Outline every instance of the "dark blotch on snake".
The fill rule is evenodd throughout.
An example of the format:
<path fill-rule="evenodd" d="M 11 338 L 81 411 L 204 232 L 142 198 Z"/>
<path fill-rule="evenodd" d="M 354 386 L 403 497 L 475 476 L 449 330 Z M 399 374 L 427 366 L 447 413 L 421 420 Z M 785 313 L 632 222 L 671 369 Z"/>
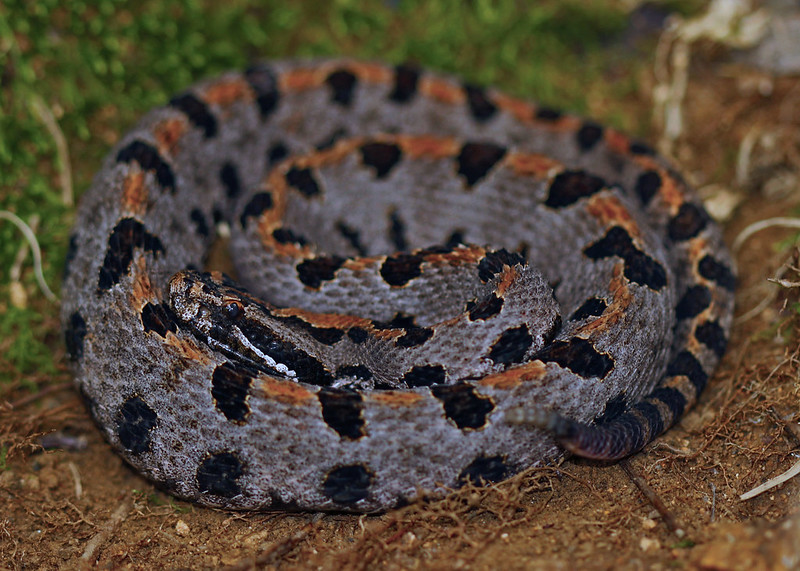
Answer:
<path fill-rule="evenodd" d="M 592 259 L 600 259 L 617 256 L 623 259 L 625 263 L 624 272 L 625 277 L 629 280 L 657 291 L 666 286 L 667 280 L 666 271 L 660 263 L 637 248 L 626 230 L 619 226 L 614 226 L 608 230 L 604 237 L 584 249 L 584 254 Z"/>
<path fill-rule="evenodd" d="M 396 339 L 395 344 L 399 347 L 407 348 L 420 346 L 433 336 L 434 331 L 430 328 L 414 326 L 406 329 L 404 335 Z"/>
<path fill-rule="evenodd" d="M 660 174 L 654 170 L 649 170 L 639 175 L 634 187 L 634 192 L 638 195 L 640 200 L 643 205 L 647 206 L 662 186 L 662 179 Z"/>
<path fill-rule="evenodd" d="M 155 148 L 148 144 L 138 140 L 136 140 L 119 150 L 115 160 L 120 163 L 126 163 L 137 162 L 140 166 L 142 170 L 153 172 L 159 185 L 163 189 L 174 193 L 175 187 L 175 181 L 174 174 L 171 167 L 163 159 Z"/>
<path fill-rule="evenodd" d="M 417 94 L 418 82 L 420 75 L 419 69 L 410 64 L 402 64 L 395 67 L 394 85 L 388 99 L 396 103 L 407 103 Z"/>
<path fill-rule="evenodd" d="M 107 249 L 103 264 L 99 271 L 98 288 L 100 292 L 108 290 L 119 282 L 123 276 L 128 275 L 135 250 L 138 249 L 156 256 L 164 253 L 164 248 L 159 238 L 149 233 L 141 222 L 132 218 L 124 218 L 117 223 L 109 238 Z"/>
<path fill-rule="evenodd" d="M 489 358 L 496 364 L 501 364 L 506 365 L 521 362 L 525 354 L 532 345 L 533 339 L 527 325 L 522 325 L 508 329 L 501 334 L 497 341 L 494 342 L 489 353 Z"/>
<path fill-rule="evenodd" d="M 712 299 L 712 293 L 705 285 L 696 285 L 688 288 L 676 306 L 676 318 L 683 319 L 694 318 L 710 306 Z"/>
<path fill-rule="evenodd" d="M 502 310 L 504 302 L 502 298 L 498 298 L 494 293 L 490 293 L 478 302 L 470 301 L 467 305 L 468 316 L 470 321 L 485 320 L 498 315 Z"/>
<path fill-rule="evenodd" d="M 267 156 L 268 162 L 271 167 L 275 165 L 284 159 L 289 155 L 289 149 L 284 143 L 279 141 L 275 143 L 269 148 Z"/>
<path fill-rule="evenodd" d="M 305 260 L 296 266 L 298 277 L 303 284 L 314 289 L 318 289 L 321 285 L 323 281 L 329 281 L 334 279 L 336 271 L 344 264 L 345 259 L 337 256 L 324 256 Z"/>
<path fill-rule="evenodd" d="M 311 170 L 312 169 L 304 168 L 291 167 L 286 174 L 286 180 L 289 185 L 297 190 L 306 197 L 309 198 L 319 195 L 321 191 L 318 183 L 315 179 Z"/>
<path fill-rule="evenodd" d="M 284 227 L 274 229 L 271 236 L 278 242 L 282 244 L 296 244 L 302 247 L 308 244 L 308 240 L 303 236 L 295 233 L 292 229 Z"/>
<path fill-rule="evenodd" d="M 506 479 L 514 470 L 507 465 L 505 457 L 500 455 L 490 456 L 480 455 L 473 460 L 468 466 L 461 471 L 458 478 L 458 482 L 462 485 L 469 483 L 476 486 L 482 486 L 491 483 L 495 483 Z"/>
<path fill-rule="evenodd" d="M 469 84 L 463 86 L 469 108 L 474 119 L 479 122 L 485 122 L 497 113 L 497 107 L 489 98 L 485 89 L 481 87 Z"/>
<path fill-rule="evenodd" d="M 351 505 L 367 498 L 373 479 L 373 474 L 364 465 L 355 464 L 338 467 L 328 472 L 322 486 L 322 494 L 336 503 L 344 505 Z"/>
<path fill-rule="evenodd" d="M 156 304 L 149 302 L 144 305 L 141 311 L 141 319 L 145 332 L 153 332 L 165 339 L 167 331 L 177 332 L 176 316 L 171 308 L 166 304 Z"/>
<path fill-rule="evenodd" d="M 566 341 L 554 341 L 532 357 L 545 362 L 554 362 L 562 367 L 567 368 L 584 378 L 595 377 L 604 378 L 614 369 L 614 361 L 607 355 L 597 351 L 590 341 L 578 337 L 574 337 Z"/>
<path fill-rule="evenodd" d="M 382 179 L 386 178 L 402 157 L 402 152 L 399 146 L 393 143 L 373 142 L 362 144 L 359 150 L 361 154 L 363 164 L 374 169 L 375 175 L 378 179 Z"/>
<path fill-rule="evenodd" d="M 560 111 L 555 109 L 544 107 L 539 107 L 536 111 L 535 118 L 539 120 L 551 122 L 555 122 L 563 117 L 563 113 Z"/>
<path fill-rule="evenodd" d="M 372 379 L 373 375 L 369 368 L 364 365 L 345 365 L 338 368 L 335 375 L 338 378 L 351 378 L 363 381 L 368 381 Z"/>
<path fill-rule="evenodd" d="M 400 217 L 396 209 L 392 209 L 389 214 L 389 241 L 393 244 L 396 251 L 401 252 L 406 250 L 408 246 L 406 235 L 406 225 Z"/>
<path fill-rule="evenodd" d="M 210 234 L 210 229 L 207 221 L 205 216 L 199 208 L 195 208 L 190 211 L 190 220 L 195 224 L 195 230 L 200 236 L 204 238 L 208 238 Z"/>
<path fill-rule="evenodd" d="M 242 462 L 234 452 L 225 451 L 212 454 L 202 461 L 197 470 L 196 475 L 197 485 L 200 492 L 213 494 L 222 497 L 231 498 L 241 494 L 241 488 L 239 481 L 245 471 Z"/>
<path fill-rule="evenodd" d="M 441 401 L 447 418 L 453 421 L 460 430 L 479 429 L 486 424 L 489 413 L 494 409 L 494 405 L 489 397 L 481 396 L 472 385 L 465 383 L 458 383 L 450 385 L 436 384 L 431 387 L 432 394 Z"/>
<path fill-rule="evenodd" d="M 668 365 L 666 373 L 667 376 L 686 376 L 694 386 L 698 395 L 703 391 L 708 380 L 708 376 L 703 369 L 702 365 L 692 353 L 687 350 L 678 353 Z"/>
<path fill-rule="evenodd" d="M 697 326 L 695 330 L 695 337 L 720 357 L 724 354 L 727 344 L 727 340 L 723 327 L 716 321 L 708 321 Z"/>
<path fill-rule="evenodd" d="M 431 386 L 444 383 L 446 376 L 446 371 L 442 365 L 415 365 L 409 371 L 405 373 L 401 380 L 402 383 L 411 388 Z"/>
<path fill-rule="evenodd" d="M 350 72 L 345 70 L 339 70 L 331 73 L 326 79 L 326 83 L 332 90 L 332 96 L 331 100 L 335 103 L 341 106 L 349 106 L 352 102 L 354 92 L 357 82 L 356 76 Z"/>
<path fill-rule="evenodd" d="M 335 224 L 335 228 L 339 233 L 347 242 L 357 255 L 362 256 L 367 256 L 367 250 L 361 242 L 359 231 L 342 220 L 338 220 Z"/>
<path fill-rule="evenodd" d="M 595 123 L 586 121 L 576 134 L 576 140 L 580 149 L 584 152 L 588 152 L 603 138 L 604 132 L 603 127 Z"/>
<path fill-rule="evenodd" d="M 338 433 L 341 437 L 351 440 L 356 440 L 366 435 L 365 429 L 365 421 L 362 415 L 363 411 L 363 399 L 359 393 L 351 389 L 326 387 L 320 390 L 317 395 L 322 407 L 322 415 L 326 424 Z"/>
<path fill-rule="evenodd" d="M 232 199 L 238 197 L 241 191 L 241 184 L 239 176 L 235 166 L 231 163 L 227 161 L 221 168 L 219 176 L 221 182 L 225 188 L 227 197 Z"/>
<path fill-rule="evenodd" d="M 705 278 L 713 281 L 729 291 L 734 291 L 736 283 L 735 276 L 730 268 L 717 260 L 710 255 L 705 255 L 698 264 L 698 270 L 701 276 Z"/>
<path fill-rule="evenodd" d="M 253 378 L 258 375 L 258 371 L 237 363 L 225 362 L 215 368 L 212 374 L 212 387 L 211 391 L 215 406 L 229 421 L 240 423 L 244 422 L 250 411 L 247 399 Z"/>
<path fill-rule="evenodd" d="M 243 209 L 240 218 L 240 223 L 243 229 L 246 227 L 248 218 L 254 218 L 258 219 L 264 212 L 272 208 L 273 204 L 272 196 L 270 192 L 261 192 L 254 195 Z"/>
<path fill-rule="evenodd" d="M 189 93 L 177 96 L 170 100 L 169 105 L 174 108 L 179 110 L 184 113 L 192 124 L 203 131 L 205 138 L 211 138 L 216 136 L 218 128 L 216 119 L 209 110 L 208 106 L 194 95 Z"/>
<path fill-rule="evenodd" d="M 578 321 L 591 316 L 601 316 L 607 307 L 607 303 L 603 299 L 596 297 L 592 297 L 588 299 L 570 316 L 569 321 Z"/>
<path fill-rule="evenodd" d="M 117 435 L 123 447 L 134 454 L 140 454 L 149 450 L 151 446 L 151 432 L 158 422 L 157 414 L 141 397 L 137 396 L 127 399 L 121 406 L 118 413 L 117 428 Z"/>
<path fill-rule="evenodd" d="M 347 332 L 347 336 L 352 342 L 356 344 L 360 344 L 366 341 L 369 337 L 368 332 L 364 329 L 360 327 L 351 327 Z"/>
<path fill-rule="evenodd" d="M 590 196 L 598 192 L 607 186 L 605 180 L 599 177 L 589 174 L 584 171 L 564 171 L 556 176 L 550 186 L 547 200 L 545 201 L 545 205 L 552 208 L 561 208 L 573 204 L 582 198 Z"/>
<path fill-rule="evenodd" d="M 495 251 L 487 253 L 480 261 L 478 265 L 479 279 L 484 283 L 486 283 L 502 272 L 505 266 L 512 267 L 519 264 L 521 265 L 525 263 L 525 259 L 520 254 L 508 251 L 504 249 L 500 249 Z"/>
<path fill-rule="evenodd" d="M 464 177 L 468 187 L 470 187 L 485 177 L 490 170 L 504 157 L 507 151 L 505 147 L 489 143 L 466 143 L 463 146 L 456 160 L 458 166 L 457 170 L 458 174 Z"/>
<path fill-rule="evenodd" d="M 709 216 L 702 208 L 690 203 L 685 203 L 680 206 L 678 213 L 674 217 L 669 220 L 667 227 L 668 234 L 671 240 L 676 241 L 685 241 L 698 235 L 707 225 L 709 221 Z"/>
<path fill-rule="evenodd" d="M 256 95 L 256 101 L 262 120 L 268 118 L 276 108 L 279 102 L 280 94 L 278 83 L 275 75 L 269 67 L 265 65 L 258 65 L 248 68 L 245 72 L 245 78 L 255 93 Z"/>
<path fill-rule="evenodd" d="M 423 257 L 417 254 L 400 253 L 395 255 L 387 257 L 381 266 L 380 273 L 384 280 L 391 286 L 400 287 L 404 286 L 413 279 L 421 276 L 421 265 L 423 261 Z"/>
<path fill-rule="evenodd" d="M 642 142 L 638 141 L 631 141 L 629 148 L 630 153 L 634 155 L 645 156 L 655 156 L 656 154 L 655 150 L 650 146 Z"/>
<path fill-rule="evenodd" d="M 84 354 L 84 339 L 87 332 L 87 327 L 84 319 L 77 310 L 70 316 L 68 325 L 65 330 L 65 342 L 68 354 L 72 361 L 78 361 L 82 359 Z"/>

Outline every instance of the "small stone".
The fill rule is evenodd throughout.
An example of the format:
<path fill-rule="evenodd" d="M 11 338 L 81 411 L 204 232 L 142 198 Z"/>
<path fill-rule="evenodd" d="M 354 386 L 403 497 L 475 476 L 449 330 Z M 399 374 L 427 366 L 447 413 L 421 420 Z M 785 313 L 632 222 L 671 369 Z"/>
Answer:
<path fill-rule="evenodd" d="M 189 535 L 190 529 L 188 525 L 182 520 L 178 520 L 175 527 L 175 531 L 178 536 L 185 537 Z"/>

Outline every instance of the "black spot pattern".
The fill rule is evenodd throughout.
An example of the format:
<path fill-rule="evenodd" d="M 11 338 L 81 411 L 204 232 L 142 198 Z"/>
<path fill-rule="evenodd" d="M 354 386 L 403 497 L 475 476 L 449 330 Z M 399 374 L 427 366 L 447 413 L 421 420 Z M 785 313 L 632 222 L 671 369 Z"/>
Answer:
<path fill-rule="evenodd" d="M 631 154 L 643 156 L 655 156 L 655 150 L 650 146 L 642 142 L 638 141 L 632 141 L 629 147 L 629 150 Z"/>
<path fill-rule="evenodd" d="M 296 328 L 304 331 L 319 342 L 329 346 L 333 345 L 342 339 L 345 333 L 344 331 L 335 327 L 317 327 L 305 320 L 296 316 L 286 316 L 276 318 Z"/>
<path fill-rule="evenodd" d="M 167 304 L 155 304 L 147 302 L 141 311 L 141 322 L 146 332 L 153 332 L 162 337 L 166 337 L 166 333 L 171 330 L 174 334 L 177 330 L 176 317 L 172 309 Z"/>
<path fill-rule="evenodd" d="M 662 179 L 660 175 L 657 171 L 651 170 L 640 174 L 635 184 L 634 190 L 643 205 L 648 205 L 662 185 Z"/>
<path fill-rule="evenodd" d="M 485 177 L 491 168 L 495 166 L 506 154 L 506 148 L 489 143 L 466 143 L 462 148 L 457 158 L 458 167 L 457 171 L 459 175 L 463 176 L 467 183 L 469 188 Z"/>
<path fill-rule="evenodd" d="M 311 170 L 307 168 L 302 168 L 292 167 L 286 174 L 286 180 L 289 185 L 297 190 L 306 197 L 309 198 L 319 195 L 321 192 L 319 185 L 315 179 Z"/>
<path fill-rule="evenodd" d="M 68 354 L 72 361 L 78 361 L 83 358 L 84 352 L 84 339 L 87 332 L 86 322 L 77 310 L 70 316 L 68 325 L 65 330 L 65 342 Z"/>
<path fill-rule="evenodd" d="M 337 256 L 324 256 L 305 260 L 297 265 L 296 269 L 298 277 L 303 284 L 314 289 L 318 289 L 321 285 L 323 281 L 329 281 L 333 279 L 337 270 L 344 264 L 345 259 Z"/>
<path fill-rule="evenodd" d="M 486 456 L 482 455 L 477 457 L 459 474 L 458 481 L 462 484 L 470 483 L 476 486 L 480 486 L 501 481 L 507 478 L 514 471 L 507 465 L 505 457 L 499 455 L 493 456 Z"/>
<path fill-rule="evenodd" d="M 284 159 L 289 155 L 289 148 L 285 144 L 281 142 L 277 142 L 269 148 L 267 157 L 270 167 L 275 165 Z"/>
<path fill-rule="evenodd" d="M 235 453 L 226 451 L 213 454 L 201 462 L 196 474 L 197 485 L 200 492 L 212 494 L 218 496 L 229 498 L 235 497 L 241 493 L 241 488 L 239 480 L 245 472 L 243 464 Z"/>
<path fill-rule="evenodd" d="M 486 121 L 495 115 L 497 111 L 497 107 L 489 98 L 484 88 L 473 85 L 467 84 L 463 86 L 466 97 L 468 106 L 474 119 L 479 122 Z"/>
<path fill-rule="evenodd" d="M 354 91 L 357 83 L 357 79 L 355 75 L 348 71 L 344 70 L 339 70 L 331 73 L 326 79 L 326 83 L 332 90 L 332 96 L 331 100 L 335 103 L 341 106 L 350 106 L 354 95 Z"/>
<path fill-rule="evenodd" d="M 423 344 L 432 337 L 434 332 L 433 329 L 425 327 L 415 327 L 417 326 L 407 328 L 403 336 L 397 338 L 395 342 L 397 346 L 407 348 L 419 346 Z"/>
<path fill-rule="evenodd" d="M 416 365 L 405 373 L 401 380 L 403 384 L 411 388 L 422 387 L 426 387 L 440 384 L 445 382 L 446 376 L 446 371 L 442 365 Z"/>
<path fill-rule="evenodd" d="M 228 162 L 221 167 L 219 178 L 225 189 L 227 197 L 232 199 L 238 197 L 241 191 L 241 184 L 239 176 L 235 166 L 232 163 Z"/>
<path fill-rule="evenodd" d="M 489 358 L 496 364 L 501 364 L 505 365 L 522 362 L 525 354 L 532 345 L 533 339 L 528 329 L 527 325 L 522 325 L 508 329 L 502 333 L 497 341 L 493 344 L 489 353 Z"/>
<path fill-rule="evenodd" d="M 360 344 L 364 342 L 369 338 L 369 334 L 365 329 L 358 327 L 351 327 L 347 332 L 347 336 L 352 342 L 356 344 Z"/>
<path fill-rule="evenodd" d="M 265 211 L 271 209 L 273 205 L 272 195 L 268 192 L 262 192 L 254 195 L 243 209 L 240 217 L 240 221 L 242 228 L 245 228 L 249 218 L 254 218 L 258 219 Z"/>
<path fill-rule="evenodd" d="M 214 369 L 212 376 L 212 395 L 215 406 L 230 422 L 242 423 L 251 411 L 248 402 L 248 395 L 253 379 L 258 373 L 254 369 L 237 363 L 225 362 Z"/>
<path fill-rule="evenodd" d="M 359 150 L 361 154 L 363 165 L 374 168 L 376 178 L 381 179 L 386 178 L 402 157 L 402 151 L 396 144 L 379 142 L 370 142 L 362 145 Z"/>
<path fill-rule="evenodd" d="M 666 272 L 663 266 L 654 259 L 635 247 L 632 240 L 626 230 L 618 226 L 613 226 L 603 238 L 586 248 L 584 252 L 590 259 L 601 259 L 616 255 L 625 261 L 624 275 L 629 280 L 657 291 L 666 286 Z"/>
<path fill-rule="evenodd" d="M 274 111 L 279 103 L 280 95 L 278 83 L 275 75 L 270 68 L 265 65 L 249 67 L 245 72 L 245 78 L 256 95 L 256 101 L 262 119 L 267 119 Z"/>
<path fill-rule="evenodd" d="M 566 341 L 555 341 L 537 353 L 532 358 L 546 362 L 554 362 L 562 367 L 567 368 L 584 378 L 595 377 L 604 378 L 614 369 L 614 361 L 607 355 L 597 351 L 590 341 L 578 337 L 574 337 Z"/>
<path fill-rule="evenodd" d="M 535 118 L 539 120 L 553 122 L 557 121 L 563 117 L 563 113 L 561 111 L 554 109 L 545 107 L 541 107 L 536 110 Z"/>
<path fill-rule="evenodd" d="M 407 103 L 416 96 L 418 87 L 418 82 L 420 75 L 420 70 L 410 64 L 400 64 L 395 69 L 395 74 L 394 85 L 388 99 L 396 103 Z"/>
<path fill-rule="evenodd" d="M 331 148 L 340 140 L 347 136 L 347 132 L 344 128 L 340 128 L 335 130 L 329 135 L 317 143 L 314 147 L 319 151 L 327 150 Z"/>
<path fill-rule="evenodd" d="M 472 429 L 479 429 L 485 425 L 489 414 L 495 408 L 490 398 L 480 395 L 471 384 L 464 383 L 448 385 L 437 384 L 431 387 L 432 394 L 442 402 L 446 417 L 455 423 L 460 430 Z"/>
<path fill-rule="evenodd" d="M 392 209 L 389 214 L 389 239 L 392 243 L 396 251 L 401 252 L 407 250 L 408 246 L 406 235 L 406 226 L 396 209 Z"/>
<path fill-rule="evenodd" d="M 387 257 L 381 267 L 380 273 L 383 278 L 389 285 L 399 287 L 404 286 L 413 279 L 421 276 L 421 266 L 423 259 L 421 255 L 415 254 L 400 253 L 393 256 Z"/>
<path fill-rule="evenodd" d="M 589 151 L 604 137 L 604 131 L 603 127 L 595 123 L 589 122 L 585 122 L 576 135 L 576 140 L 580 149 L 585 152 Z"/>
<path fill-rule="evenodd" d="M 495 251 L 487 253 L 481 260 L 478 265 L 479 279 L 484 283 L 488 282 L 503 271 L 504 266 L 512 267 L 518 264 L 524 264 L 525 260 L 520 254 L 508 251 L 504 249 L 500 249 Z"/>
<path fill-rule="evenodd" d="M 339 367 L 336 371 L 336 378 L 351 378 L 365 381 L 372 380 L 373 375 L 369 368 L 364 365 L 346 365 Z"/>
<path fill-rule="evenodd" d="M 108 241 L 108 245 L 103 264 L 99 272 L 98 288 L 102 293 L 120 282 L 121 278 L 129 273 L 135 250 L 138 249 L 156 256 L 164 253 L 164 248 L 159 238 L 147 232 L 143 224 L 132 218 L 124 218 L 114 228 Z"/>
<path fill-rule="evenodd" d="M 351 440 L 356 440 L 366 435 L 365 426 L 365 421 L 362 415 L 363 411 L 363 399 L 359 393 L 350 389 L 326 387 L 320 390 L 317 395 L 322 407 L 322 415 L 325 423 L 338 433 L 341 437 Z"/>
<path fill-rule="evenodd" d="M 548 207 L 555 208 L 561 208 L 573 204 L 582 198 L 590 196 L 598 192 L 606 187 L 606 182 L 601 178 L 587 173 L 583 171 L 564 171 L 556 176 L 550 186 L 547 200 L 544 202 Z"/>
<path fill-rule="evenodd" d="M 601 415 L 595 418 L 594 423 L 597 425 L 601 425 L 606 424 L 613 420 L 623 413 L 624 413 L 628 406 L 627 396 L 624 392 L 619 394 L 607 402 Z"/>
<path fill-rule="evenodd" d="M 666 374 L 669 376 L 686 376 L 694 386 L 696 390 L 696 394 L 700 394 L 703 390 L 708 380 L 708 376 L 703 369 L 702 366 L 693 354 L 687 350 L 678 353 L 672 361 L 668 365 Z"/>
<path fill-rule="evenodd" d="M 204 238 L 208 238 L 210 234 L 210 229 L 207 221 L 205 216 L 201 210 L 197 208 L 195 208 L 190 211 L 190 219 L 195 225 L 195 230 L 200 236 Z"/>
<path fill-rule="evenodd" d="M 667 228 L 670 239 L 674 241 L 685 241 L 698 235 L 707 225 L 709 221 L 709 217 L 705 210 L 691 203 L 685 203 L 680 206 L 678 213 L 674 217 L 669 220 Z"/>
<path fill-rule="evenodd" d="M 657 406 L 647 400 L 643 400 L 635 404 L 632 409 L 644 418 L 645 425 L 642 431 L 642 435 L 637 437 L 638 442 L 643 446 L 646 442 L 644 435 L 644 428 L 647 427 L 652 435 L 657 435 L 665 430 L 664 420 Z"/>
<path fill-rule="evenodd" d="M 175 181 L 174 174 L 171 167 L 166 163 L 155 148 L 148 144 L 142 141 L 136 140 L 121 149 L 117 154 L 116 161 L 120 163 L 126 163 L 137 162 L 143 170 L 153 172 L 159 185 L 162 189 L 174 192 L 175 188 Z"/>
<path fill-rule="evenodd" d="M 203 131 L 205 138 L 211 138 L 217 135 L 217 121 L 210 111 L 206 104 L 192 94 L 188 93 L 176 97 L 169 101 L 169 105 L 174 108 L 179 110 L 184 113 L 192 124 Z"/>
<path fill-rule="evenodd" d="M 372 474 L 364 465 L 356 464 L 339 467 L 328 472 L 322 486 L 322 494 L 334 502 L 343 505 L 351 505 L 367 498 L 373 478 Z"/>
<path fill-rule="evenodd" d="M 687 405 L 686 397 L 678 389 L 667 387 L 658 387 L 648 396 L 648 400 L 657 400 L 666 405 L 670 410 L 673 421 L 683 415 Z"/>
<path fill-rule="evenodd" d="M 681 319 L 694 318 L 710 306 L 712 299 L 711 291 L 705 286 L 701 285 L 697 285 L 689 287 L 676 306 L 676 318 Z"/>
<path fill-rule="evenodd" d="M 593 297 L 586 300 L 569 318 L 570 321 L 578 321 L 591 316 L 600 316 L 606 310 L 607 305 L 604 299 Z"/>
<path fill-rule="evenodd" d="M 282 244 L 296 244 L 302 246 L 308 245 L 308 240 L 303 236 L 295 233 L 292 229 L 284 227 L 276 228 L 272 233 L 272 237 L 278 242 Z"/>
<path fill-rule="evenodd" d="M 504 300 L 492 293 L 485 297 L 479 303 L 469 302 L 467 305 L 468 316 L 470 321 L 485 320 L 495 316 L 499 314 L 503 308 Z"/>
<path fill-rule="evenodd" d="M 157 413 L 140 397 L 136 396 L 127 399 L 122 405 L 119 410 L 117 424 L 117 435 L 122 446 L 133 454 L 140 454 L 149 450 L 151 445 L 151 432 L 158 423 Z"/>
<path fill-rule="evenodd" d="M 76 234 L 72 234 L 69 239 L 68 248 L 65 258 L 63 269 L 64 280 L 69 276 L 70 272 L 71 265 L 77 253 L 78 248 L 78 244 L 77 240 L 78 238 Z"/>
<path fill-rule="evenodd" d="M 708 321 L 697 326 L 695 330 L 695 337 L 715 353 L 718 357 L 722 357 L 725 351 L 727 344 L 727 340 L 724 329 L 717 321 Z"/>
<path fill-rule="evenodd" d="M 702 258 L 698 264 L 698 270 L 701 276 L 715 282 L 724 288 L 732 292 L 735 288 L 736 280 L 731 268 L 714 259 L 711 255 L 707 255 Z"/>
<path fill-rule="evenodd" d="M 367 256 L 367 250 L 361 242 L 360 233 L 357 229 L 350 226 L 343 221 L 339 220 L 335 224 L 336 229 L 359 256 Z"/>

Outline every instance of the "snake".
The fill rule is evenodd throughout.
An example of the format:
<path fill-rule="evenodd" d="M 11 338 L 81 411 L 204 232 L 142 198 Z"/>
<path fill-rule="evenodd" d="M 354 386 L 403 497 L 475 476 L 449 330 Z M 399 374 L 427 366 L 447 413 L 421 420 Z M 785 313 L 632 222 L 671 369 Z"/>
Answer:
<path fill-rule="evenodd" d="M 599 123 L 410 64 L 389 65 L 348 59 L 268 61 L 201 81 L 147 114 L 116 143 L 83 196 L 69 240 L 62 292 L 62 324 L 77 387 L 108 442 L 131 466 L 170 494 L 207 506 L 236 510 L 282 509 L 377 512 L 467 485 L 498 482 L 529 467 L 556 463 L 570 454 L 610 462 L 637 452 L 677 422 L 698 399 L 725 350 L 732 320 L 735 269 L 717 225 L 677 169 L 648 145 Z M 228 246 L 233 268 L 220 272 L 213 253 Z"/>

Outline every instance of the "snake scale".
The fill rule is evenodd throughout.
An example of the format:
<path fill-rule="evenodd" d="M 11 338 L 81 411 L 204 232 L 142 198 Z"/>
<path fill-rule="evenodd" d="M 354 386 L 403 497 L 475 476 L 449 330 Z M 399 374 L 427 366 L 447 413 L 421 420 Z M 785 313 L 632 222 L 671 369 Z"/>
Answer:
<path fill-rule="evenodd" d="M 107 439 L 132 466 L 171 493 L 205 505 L 236 509 L 382 510 L 471 482 L 495 482 L 529 466 L 559 460 L 566 452 L 609 461 L 636 452 L 672 425 L 697 399 L 725 348 L 732 317 L 734 270 L 718 229 L 681 176 L 649 147 L 598 124 L 408 65 L 391 66 L 347 60 L 270 62 L 201 82 L 148 115 L 115 146 L 82 201 L 69 245 L 63 289 L 63 326 L 79 389 Z M 228 227 L 237 283 L 219 272 L 203 272 L 217 229 Z"/>

